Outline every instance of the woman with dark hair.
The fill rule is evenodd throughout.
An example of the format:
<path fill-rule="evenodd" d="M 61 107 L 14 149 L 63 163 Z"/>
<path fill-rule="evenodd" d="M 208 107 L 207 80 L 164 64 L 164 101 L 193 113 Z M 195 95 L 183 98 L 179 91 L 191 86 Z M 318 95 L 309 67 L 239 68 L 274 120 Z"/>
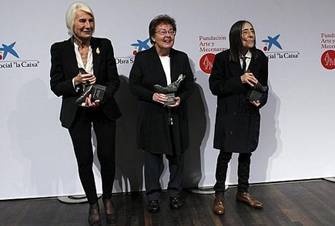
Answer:
<path fill-rule="evenodd" d="M 194 90 L 194 77 L 190 67 L 188 56 L 184 53 L 176 50 L 172 48 L 174 44 L 176 32 L 176 27 L 175 20 L 167 15 L 159 15 L 150 22 L 149 29 L 149 35 L 153 47 L 147 50 L 137 53 L 133 66 L 130 73 L 129 86 L 132 93 L 138 97 L 137 145 L 139 149 L 143 150 L 144 157 L 146 196 L 148 201 L 147 210 L 152 213 L 159 212 L 159 200 L 161 189 L 160 183 L 161 169 L 164 154 L 169 163 L 170 178 L 167 189 L 170 197 L 170 209 L 179 209 L 182 205 L 180 197 L 182 186 L 182 176 L 184 157 L 184 153 L 189 144 L 189 138 L 187 108 L 187 100 Z M 175 96 L 169 99 L 169 94 L 162 90 L 169 90 L 172 86 L 177 88 L 174 92 Z M 184 74 L 184 78 L 179 76 Z"/>
<path fill-rule="evenodd" d="M 220 150 L 217 161 L 216 176 L 214 208 L 213 209 L 214 213 L 220 215 L 225 213 L 224 199 L 225 185 L 228 164 L 232 156 L 232 153 L 239 153 L 238 164 L 238 188 L 236 200 L 255 208 L 262 208 L 264 204 L 252 198 L 248 191 L 250 170 L 251 154 L 258 146 L 260 122 L 260 118 L 259 109 L 266 104 L 268 93 L 264 89 L 257 99 L 248 97 L 250 93 L 259 83 L 267 87 L 268 77 L 268 59 L 262 51 L 256 48 L 255 44 L 256 40 L 255 31 L 251 23 L 247 21 L 238 21 L 231 27 L 229 37 L 230 45 L 230 49 L 217 54 L 214 63 L 209 80 L 210 89 L 213 94 L 217 96 L 217 108 L 214 141 L 214 148 Z"/>
<path fill-rule="evenodd" d="M 94 14 L 88 5 L 78 2 L 71 5 L 68 9 L 66 15 L 66 24 L 71 37 L 67 40 L 53 44 L 51 48 L 51 63 L 50 80 L 51 90 L 58 96 L 62 96 L 62 103 L 60 119 L 63 127 L 67 128 L 71 137 L 78 166 L 79 176 L 88 201 L 90 205 L 88 221 L 90 225 L 100 225 L 101 223 L 98 200 L 92 168 L 93 162 L 93 155 L 91 139 L 91 130 L 92 124 L 96 135 L 97 147 L 97 153 L 101 167 L 103 202 L 105 209 L 106 219 L 107 223 L 115 223 L 117 220 L 117 214 L 111 199 L 115 172 L 115 135 L 116 119 L 121 116 L 118 106 L 114 98 L 114 94 L 119 87 L 120 83 L 115 61 L 113 48 L 109 39 L 99 38 L 92 37 L 95 26 Z M 91 94 L 84 96 L 85 86 L 96 84 L 105 86 L 105 92 L 103 99 L 94 100 Z M 82 102 L 77 103 L 77 99 L 83 99 Z"/>

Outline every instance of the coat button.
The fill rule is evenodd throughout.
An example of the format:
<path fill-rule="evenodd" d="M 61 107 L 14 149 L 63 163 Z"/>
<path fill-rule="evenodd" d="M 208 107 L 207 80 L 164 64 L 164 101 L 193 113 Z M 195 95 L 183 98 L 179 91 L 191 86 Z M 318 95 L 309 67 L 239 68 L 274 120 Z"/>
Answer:
<path fill-rule="evenodd" d="M 237 114 L 236 111 L 233 111 L 233 115 L 236 115 Z"/>
<path fill-rule="evenodd" d="M 233 131 L 228 132 L 232 135 L 233 133 Z"/>

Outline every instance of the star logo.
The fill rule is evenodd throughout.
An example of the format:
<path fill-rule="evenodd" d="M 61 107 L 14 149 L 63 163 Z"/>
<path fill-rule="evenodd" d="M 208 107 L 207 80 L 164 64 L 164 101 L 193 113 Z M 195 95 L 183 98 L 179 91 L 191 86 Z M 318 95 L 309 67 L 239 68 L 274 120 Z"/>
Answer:
<path fill-rule="evenodd" d="M 9 53 L 14 56 L 14 57 L 19 58 L 19 57 L 17 53 L 13 48 L 16 43 L 17 42 L 14 42 L 9 45 L 3 44 L 2 43 L 2 48 L 0 48 L 0 53 L 2 53 L 2 55 L 0 55 L 0 60 L 5 60 L 7 56 L 8 52 Z"/>
<path fill-rule="evenodd" d="M 278 36 L 273 37 L 267 36 L 269 38 L 266 40 L 262 40 L 262 42 L 264 42 L 266 46 L 262 49 L 265 51 L 270 51 L 270 49 L 271 49 L 273 45 L 277 47 L 281 50 L 282 50 L 282 48 L 279 42 L 278 41 L 279 36 L 280 38 L 280 34 L 276 35 Z"/>
<path fill-rule="evenodd" d="M 144 51 L 142 50 L 146 50 L 150 48 L 148 44 L 148 43 L 150 39 L 150 38 L 147 39 L 143 41 L 139 40 L 137 40 L 137 43 L 134 43 L 130 45 L 135 47 L 135 51 L 134 49 L 133 53 L 135 55 L 139 52 Z"/>

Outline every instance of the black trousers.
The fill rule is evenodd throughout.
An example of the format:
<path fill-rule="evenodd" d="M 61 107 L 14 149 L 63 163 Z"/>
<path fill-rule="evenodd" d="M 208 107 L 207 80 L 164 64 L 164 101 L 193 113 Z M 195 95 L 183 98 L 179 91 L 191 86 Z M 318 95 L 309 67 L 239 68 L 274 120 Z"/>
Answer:
<path fill-rule="evenodd" d="M 146 194 L 148 201 L 157 200 L 159 199 L 161 191 L 160 178 L 162 172 L 161 167 L 163 163 L 163 154 L 154 154 L 144 151 L 145 177 Z M 170 176 L 167 190 L 170 197 L 179 197 L 182 189 L 182 175 L 183 169 L 184 155 L 183 154 L 179 155 L 165 155 L 169 163 L 169 168 Z"/>
<path fill-rule="evenodd" d="M 93 123 L 93 128 L 96 135 L 97 150 L 97 154 L 101 167 L 102 189 L 104 197 L 111 198 L 112 194 L 112 190 L 115 174 L 115 129 L 116 125 L 115 120 L 109 119 L 101 109 L 79 108 L 77 112 L 76 118 L 74 123 L 69 130 L 73 145 L 77 161 L 80 179 L 84 190 L 90 204 L 95 204 L 98 200 L 92 167 L 93 167 L 93 154 L 91 138 L 92 139 L 91 129 Z"/>
<path fill-rule="evenodd" d="M 220 153 L 217 160 L 216 175 L 216 183 L 214 187 L 215 193 L 224 195 L 225 191 L 225 184 L 227 172 L 228 164 L 232 156 L 232 153 L 226 152 L 220 150 Z M 238 191 L 241 192 L 248 192 L 249 184 L 250 166 L 251 158 L 250 158 L 252 154 L 250 153 L 240 153 L 238 159 Z"/>

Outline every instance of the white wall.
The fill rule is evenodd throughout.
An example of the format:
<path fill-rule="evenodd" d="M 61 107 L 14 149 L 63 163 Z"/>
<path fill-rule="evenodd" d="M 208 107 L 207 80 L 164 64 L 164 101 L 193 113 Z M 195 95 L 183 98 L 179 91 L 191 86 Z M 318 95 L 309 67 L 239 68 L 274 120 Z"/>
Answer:
<path fill-rule="evenodd" d="M 238 20 L 246 19 L 252 22 L 256 30 L 258 48 L 262 49 L 266 45 L 261 41 L 280 34 L 278 41 L 282 45 L 282 50 L 274 46 L 265 53 L 276 57 L 269 60 L 269 82 L 270 88 L 268 104 L 261 110 L 262 118 L 260 144 L 252 159 L 250 182 L 265 182 L 317 178 L 335 175 L 334 129 L 335 123 L 332 116 L 334 109 L 333 85 L 335 81 L 334 70 L 323 67 L 321 57 L 325 51 L 329 51 L 330 60 L 334 61 L 335 39 L 334 21 L 335 17 L 333 11 L 335 4 L 332 0 L 317 2 L 311 0 L 287 1 L 248 1 L 244 0 L 230 1 L 206 1 L 192 0 L 160 2 L 150 0 L 136 1 L 84 1 L 91 6 L 96 16 L 96 36 L 109 38 L 113 42 L 122 84 L 117 98 L 124 116 L 118 121 L 117 132 L 117 172 L 114 192 L 143 189 L 142 159 L 141 152 L 136 149 L 135 138 L 136 116 L 136 98 L 130 94 L 127 88 L 127 79 L 132 63 L 134 47 L 130 44 L 148 39 L 148 24 L 155 15 L 166 13 L 175 18 L 177 23 L 177 32 L 175 48 L 188 53 L 199 85 L 197 91 L 190 100 L 191 139 L 192 144 L 187 154 L 185 178 L 185 186 L 211 186 L 215 183 L 214 179 L 217 151 L 212 148 L 216 103 L 216 99 L 210 92 L 208 86 L 208 75 L 200 69 L 199 62 L 204 53 L 200 49 L 200 45 L 207 43 L 215 48 L 229 48 L 228 35 L 231 25 Z M 13 0 L 3 2 L 0 16 L 1 26 L 0 47 L 16 42 L 13 48 L 19 55 L 19 59 L 10 54 L 4 59 L 0 49 L 0 94 L 2 101 L 0 116 L 0 199 L 40 197 L 82 193 L 71 142 L 67 130 L 61 127 L 59 120 L 60 100 L 49 89 L 50 49 L 51 44 L 68 38 L 65 22 L 65 12 L 72 1 L 51 1 L 34 0 L 26 2 Z M 236 155 L 231 163 L 228 179 L 229 184 L 236 183 Z M 226 37 L 226 40 L 207 41 L 199 40 L 201 36 Z M 323 49 L 321 41 L 329 41 L 332 46 Z M 165 187 L 168 176 L 166 168 L 162 180 Z M 298 55 L 298 58 L 279 58 L 290 54 Z M 334 34 L 323 40 L 322 33 Z M 99 188 L 101 183 L 98 172 L 96 179 Z M 100 166 L 96 161 L 95 170 L 97 173 Z M 215 54 L 219 51 L 211 50 Z"/>

